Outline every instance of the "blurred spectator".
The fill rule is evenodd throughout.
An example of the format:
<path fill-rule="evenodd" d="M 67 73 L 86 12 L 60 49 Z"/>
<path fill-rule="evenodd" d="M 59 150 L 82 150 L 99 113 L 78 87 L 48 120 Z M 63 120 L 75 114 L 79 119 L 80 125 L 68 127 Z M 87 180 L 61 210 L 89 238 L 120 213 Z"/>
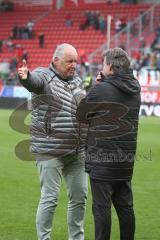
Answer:
<path fill-rule="evenodd" d="M 157 66 L 157 57 L 155 53 L 153 53 L 151 54 L 150 63 L 151 67 L 156 68 Z"/>
<path fill-rule="evenodd" d="M 159 43 L 160 43 L 160 24 L 159 22 L 157 29 L 156 27 L 155 34 L 156 42 Z"/>
<path fill-rule="evenodd" d="M 90 26 L 91 26 L 96 30 L 100 29 L 99 28 L 99 18 L 100 14 L 99 11 L 87 11 L 84 13 L 84 17 L 83 20 L 80 25 L 80 29 L 83 30 L 84 30 Z"/>
<path fill-rule="evenodd" d="M 12 2 L 8 0 L 3 1 L 5 2 L 5 7 L 6 5 L 5 10 L 6 11 L 13 11 L 14 10 L 14 6 L 13 2 Z"/>
<path fill-rule="evenodd" d="M 86 16 L 84 15 L 82 19 L 80 21 L 79 29 L 81 30 L 85 30 L 86 26 L 85 24 L 86 22 Z"/>
<path fill-rule="evenodd" d="M 143 58 L 141 55 L 141 63 L 140 67 L 147 67 L 151 66 L 151 61 L 150 63 L 151 57 L 149 53 L 148 54 L 143 56 Z"/>
<path fill-rule="evenodd" d="M 44 43 L 45 37 L 43 32 L 42 31 L 39 35 L 39 46 L 40 48 L 44 48 Z"/>
<path fill-rule="evenodd" d="M 0 0 L 0 11 L 4 11 L 5 9 L 4 1 Z"/>
<path fill-rule="evenodd" d="M 141 67 L 141 65 L 139 59 L 132 59 L 131 62 L 131 67 L 135 70 L 139 71 Z"/>
<path fill-rule="evenodd" d="M 93 27 L 93 29 L 98 30 L 99 30 L 104 34 L 106 30 L 107 24 L 107 23 L 103 15 L 98 11 L 86 11 L 84 14 L 83 18 L 80 24 L 80 29 L 83 30 L 84 30 L 89 27 Z"/>
<path fill-rule="evenodd" d="M 4 41 L 0 40 L 0 53 L 2 53 L 2 50 L 3 42 Z"/>
<path fill-rule="evenodd" d="M 10 70 L 11 72 L 15 72 L 17 70 L 18 62 L 16 57 L 14 57 L 11 59 L 10 66 Z"/>
<path fill-rule="evenodd" d="M 18 30 L 19 30 L 19 38 L 22 39 L 23 39 L 24 27 L 25 26 L 20 26 Z"/>
<path fill-rule="evenodd" d="M 90 11 L 88 17 L 89 15 L 89 26 L 92 26 L 94 29 L 95 24 L 95 20 L 96 14 L 94 11 Z"/>
<path fill-rule="evenodd" d="M 29 34 L 27 26 L 23 26 L 22 29 L 22 36 L 21 34 L 22 38 L 22 39 L 26 40 L 29 39 Z"/>
<path fill-rule="evenodd" d="M 105 34 L 106 32 L 107 26 L 107 22 L 102 14 L 101 14 L 99 18 L 99 28 L 102 34 Z"/>
<path fill-rule="evenodd" d="M 18 26 L 15 24 L 12 29 L 12 39 L 17 39 L 18 37 L 19 29 L 18 31 Z"/>
<path fill-rule="evenodd" d="M 87 92 L 89 89 L 92 85 L 92 76 L 88 73 L 85 78 L 84 81 L 84 87 Z"/>
<path fill-rule="evenodd" d="M 134 22 L 134 19 L 130 19 L 128 22 L 128 26 L 129 24 L 131 28 L 130 30 L 133 37 L 137 36 L 138 34 L 138 28 L 137 23 Z"/>
<path fill-rule="evenodd" d="M 160 53 L 158 53 L 157 56 L 157 70 L 159 70 L 160 72 Z"/>
<path fill-rule="evenodd" d="M 93 26 L 94 24 L 94 11 L 87 11 L 86 14 L 89 24 L 89 26 Z"/>
<path fill-rule="evenodd" d="M 32 19 L 30 19 L 27 24 L 28 36 L 29 39 L 32 39 L 33 37 L 33 31 L 34 23 Z"/>
<path fill-rule="evenodd" d="M 123 16 L 121 19 L 121 29 L 125 28 L 127 25 L 127 21 L 126 17 Z"/>
<path fill-rule="evenodd" d="M 73 24 L 71 16 L 72 15 L 68 12 L 65 16 L 65 24 L 66 26 L 71 27 Z"/>
<path fill-rule="evenodd" d="M 120 18 L 118 16 L 115 20 L 115 31 L 117 34 L 120 30 L 121 32 L 122 27 L 122 23 Z"/>
<path fill-rule="evenodd" d="M 2 78 L 3 79 L 7 77 L 10 72 L 10 65 L 8 59 L 2 59 L 4 60 L 0 62 L 0 75 Z"/>
<path fill-rule="evenodd" d="M 15 85 L 17 81 L 17 74 L 14 73 L 16 72 L 10 72 L 6 80 L 6 85 Z"/>
<path fill-rule="evenodd" d="M 140 60 L 141 54 L 140 56 L 140 51 L 136 50 L 138 51 L 134 51 L 132 54 L 131 67 L 134 69 L 139 71 L 139 70 L 141 66 Z"/>
<path fill-rule="evenodd" d="M 14 5 L 11 1 L 7 0 L 3 1 L 1 1 L 0 4 L 0 11 L 13 11 L 14 9 Z"/>
<path fill-rule="evenodd" d="M 11 39 L 7 39 L 9 40 L 6 40 L 6 44 L 8 51 L 9 52 L 13 52 L 13 51 L 15 47 L 15 46 Z"/>
<path fill-rule="evenodd" d="M 11 39 L 18 39 L 16 38 L 23 39 L 32 39 L 33 37 L 33 30 L 34 22 L 31 20 L 29 20 L 29 21 L 26 25 L 20 26 L 19 27 L 15 24 L 12 29 L 11 34 Z"/>
<path fill-rule="evenodd" d="M 100 29 L 99 28 L 99 19 L 100 15 L 99 11 L 94 12 L 92 13 L 93 15 L 93 28 L 96 30 Z"/>
<path fill-rule="evenodd" d="M 140 39 L 139 46 L 141 53 L 144 54 L 145 46 L 146 48 L 146 43 L 144 37 L 141 37 Z"/>
<path fill-rule="evenodd" d="M 88 58 L 84 49 L 80 49 L 79 51 L 80 63 L 83 68 L 84 66 L 85 71 L 88 72 L 89 68 Z"/>
<path fill-rule="evenodd" d="M 85 30 L 86 28 L 90 26 L 91 12 L 89 11 L 85 11 L 84 15 L 83 16 L 82 22 L 80 24 L 80 28 L 81 30 Z"/>

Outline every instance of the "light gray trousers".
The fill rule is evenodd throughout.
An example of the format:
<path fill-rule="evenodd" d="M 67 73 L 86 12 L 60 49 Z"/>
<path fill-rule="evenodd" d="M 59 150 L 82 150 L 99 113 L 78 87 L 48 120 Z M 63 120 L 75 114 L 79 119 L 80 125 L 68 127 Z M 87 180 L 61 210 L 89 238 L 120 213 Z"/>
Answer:
<path fill-rule="evenodd" d="M 47 156 L 43 154 L 36 156 L 38 171 L 39 171 L 41 188 L 41 196 L 37 210 L 36 223 L 37 230 L 38 240 L 51 240 L 50 236 L 52 228 L 52 222 L 56 206 L 57 206 L 61 183 L 63 175 L 66 183 L 68 195 L 68 232 L 68 240 L 84 240 L 84 230 L 83 226 L 84 220 L 85 206 L 87 195 L 87 190 L 88 186 L 87 181 L 87 175 L 84 170 L 84 154 L 85 153 L 81 154 L 63 158 L 51 158 L 51 155 L 47 161 Z"/>

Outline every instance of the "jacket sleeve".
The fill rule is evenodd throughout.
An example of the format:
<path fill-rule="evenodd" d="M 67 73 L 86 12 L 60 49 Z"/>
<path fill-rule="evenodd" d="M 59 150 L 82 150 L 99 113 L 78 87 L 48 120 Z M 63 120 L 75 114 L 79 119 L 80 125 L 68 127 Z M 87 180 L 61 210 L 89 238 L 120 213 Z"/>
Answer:
<path fill-rule="evenodd" d="M 91 88 L 89 92 L 87 94 L 85 98 L 83 98 L 78 106 L 76 114 L 76 118 L 77 118 L 79 122 L 84 123 L 90 123 L 91 118 L 93 117 L 96 112 L 98 105 L 98 101 L 100 92 L 100 88 L 99 85 L 95 85 L 95 86 Z"/>
<path fill-rule="evenodd" d="M 46 76 L 43 76 L 41 71 L 37 69 L 33 71 L 28 73 L 28 76 L 26 80 L 22 80 L 19 78 L 20 83 L 30 92 L 34 92 L 34 93 L 38 94 L 42 93 L 44 85 L 44 77 Z"/>

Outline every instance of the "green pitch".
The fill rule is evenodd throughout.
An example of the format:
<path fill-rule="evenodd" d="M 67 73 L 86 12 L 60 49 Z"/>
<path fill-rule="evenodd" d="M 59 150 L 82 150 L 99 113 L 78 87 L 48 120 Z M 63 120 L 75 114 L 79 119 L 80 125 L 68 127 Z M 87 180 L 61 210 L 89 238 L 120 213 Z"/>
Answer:
<path fill-rule="evenodd" d="M 37 170 L 34 162 L 29 162 L 20 160 L 15 156 L 14 149 L 17 143 L 20 141 L 28 138 L 28 136 L 16 132 L 9 127 L 8 121 L 11 111 L 7 110 L 0 110 L 0 186 L 0 240 L 36 240 L 35 221 L 36 210 L 38 203 L 40 192 Z M 134 199 L 136 218 L 136 235 L 135 240 L 160 240 L 160 209 L 159 205 L 160 197 L 160 137 L 160 118 L 141 118 L 140 122 L 138 144 L 138 148 L 133 181 Z M 67 209 L 67 200 L 65 186 L 63 182 L 62 186 L 59 203 L 54 220 L 54 227 L 53 240 L 67 240 L 66 207 Z M 91 195 L 89 190 L 85 222 L 85 240 L 94 240 L 94 233 L 93 220 L 91 210 Z M 118 240 L 119 236 L 118 223 L 116 215 L 113 210 L 112 236 L 110 240 Z"/>

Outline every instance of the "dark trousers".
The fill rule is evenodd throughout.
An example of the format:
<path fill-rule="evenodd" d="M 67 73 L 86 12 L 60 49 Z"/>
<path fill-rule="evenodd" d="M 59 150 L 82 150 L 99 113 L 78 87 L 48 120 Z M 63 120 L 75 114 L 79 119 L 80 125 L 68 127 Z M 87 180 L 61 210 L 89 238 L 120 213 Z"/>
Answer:
<path fill-rule="evenodd" d="M 109 240 L 111 231 L 111 204 L 113 203 L 115 209 L 118 216 L 120 229 L 120 240 L 134 240 L 135 226 L 135 217 L 133 207 L 133 199 L 131 186 L 131 182 L 127 181 L 117 181 L 113 182 L 107 181 L 102 181 L 90 179 L 92 195 L 93 202 L 92 209 L 94 218 L 95 230 L 95 240 Z"/>

